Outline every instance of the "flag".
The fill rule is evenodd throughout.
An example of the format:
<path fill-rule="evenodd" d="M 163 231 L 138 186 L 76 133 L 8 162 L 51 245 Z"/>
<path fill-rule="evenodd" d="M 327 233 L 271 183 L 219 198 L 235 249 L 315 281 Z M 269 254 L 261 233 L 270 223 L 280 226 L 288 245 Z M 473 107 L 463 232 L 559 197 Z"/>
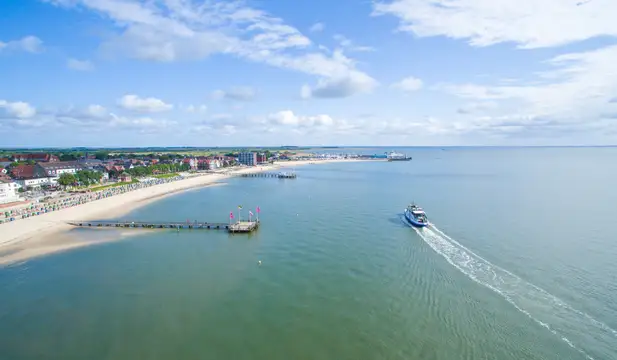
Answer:
<path fill-rule="evenodd" d="M 253 216 L 252 210 L 251 212 L 249 209 L 249 215 L 252 216 Z"/>
<path fill-rule="evenodd" d="M 230 212 L 230 219 L 233 219 L 234 217 L 233 212 Z"/>
<path fill-rule="evenodd" d="M 261 207 L 257 206 L 256 211 L 258 213 L 260 213 L 260 208 Z"/>
<path fill-rule="evenodd" d="M 242 209 L 242 206 L 240 205 L 238 205 L 238 209 Z"/>

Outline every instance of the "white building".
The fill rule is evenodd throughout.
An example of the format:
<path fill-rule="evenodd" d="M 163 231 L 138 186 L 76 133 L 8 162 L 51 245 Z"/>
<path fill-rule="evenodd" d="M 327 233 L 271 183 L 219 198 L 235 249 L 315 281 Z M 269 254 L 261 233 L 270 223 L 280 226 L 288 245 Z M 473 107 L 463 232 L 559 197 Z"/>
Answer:
<path fill-rule="evenodd" d="M 82 165 L 75 162 L 51 162 L 47 163 L 37 163 L 35 170 L 37 177 L 47 177 L 50 185 L 56 185 L 59 178 L 61 174 L 66 173 L 75 174 L 77 171 L 82 169 L 84 167 Z"/>
<path fill-rule="evenodd" d="M 15 182 L 16 183 L 18 187 L 28 188 L 37 188 L 43 185 L 51 184 L 50 183 L 50 179 L 47 177 L 31 177 L 33 178 L 28 178 L 16 179 Z"/>
<path fill-rule="evenodd" d="M 0 179 L 0 204 L 2 204 L 19 201 L 18 190 L 18 186 L 15 182 L 6 180 L 4 179 Z"/>

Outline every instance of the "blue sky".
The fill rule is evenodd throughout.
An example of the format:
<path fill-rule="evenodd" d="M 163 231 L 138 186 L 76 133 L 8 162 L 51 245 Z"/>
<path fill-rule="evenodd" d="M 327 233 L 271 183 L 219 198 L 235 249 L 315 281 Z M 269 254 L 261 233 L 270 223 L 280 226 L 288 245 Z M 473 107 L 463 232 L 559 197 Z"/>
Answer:
<path fill-rule="evenodd" d="M 513 0 L 320 0 L 308 1 L 268 0 L 224 1 L 202 0 L 3 0 L 0 4 L 0 146 L 162 146 L 317 145 L 596 145 L 617 143 L 617 24 L 611 14 L 617 13 L 615 0 L 546 0 L 542 2 Z"/>

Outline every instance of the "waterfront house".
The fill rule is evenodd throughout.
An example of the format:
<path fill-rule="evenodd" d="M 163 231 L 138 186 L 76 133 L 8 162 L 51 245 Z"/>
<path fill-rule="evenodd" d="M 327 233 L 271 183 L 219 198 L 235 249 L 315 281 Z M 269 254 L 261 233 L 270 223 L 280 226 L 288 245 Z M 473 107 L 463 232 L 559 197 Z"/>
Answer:
<path fill-rule="evenodd" d="M 132 182 L 132 178 L 131 175 L 125 172 L 121 174 L 120 173 L 119 180 L 121 182 Z"/>
<path fill-rule="evenodd" d="M 19 187 L 28 188 L 37 188 L 43 185 L 49 184 L 49 178 L 45 176 L 38 175 L 35 170 L 35 165 L 19 165 L 12 168 L 11 171 L 11 175 Z"/>
<path fill-rule="evenodd" d="M 210 160 L 201 158 L 203 159 L 197 159 L 197 169 L 200 170 L 209 170 L 210 168 L 209 166 Z"/>
<path fill-rule="evenodd" d="M 0 204 L 4 204 L 19 201 L 18 190 L 19 187 L 17 183 L 5 177 L 0 177 Z"/>
<path fill-rule="evenodd" d="M 57 162 L 37 163 L 34 168 L 35 174 L 39 177 L 46 176 L 49 180 L 49 185 L 57 185 L 58 178 L 64 173 L 75 174 L 79 170 L 83 169 L 82 165 L 75 161 L 66 161 L 64 162 Z"/>
<path fill-rule="evenodd" d="M 197 170 L 198 168 L 198 160 L 194 158 L 185 158 L 183 159 L 182 160 L 182 164 L 186 164 L 189 165 L 190 169 L 193 170 Z"/>

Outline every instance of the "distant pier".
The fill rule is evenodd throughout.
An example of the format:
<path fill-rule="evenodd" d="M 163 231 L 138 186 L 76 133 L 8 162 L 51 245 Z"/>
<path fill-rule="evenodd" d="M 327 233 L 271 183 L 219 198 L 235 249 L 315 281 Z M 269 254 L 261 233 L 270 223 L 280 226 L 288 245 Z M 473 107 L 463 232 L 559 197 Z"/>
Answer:
<path fill-rule="evenodd" d="M 250 233 L 257 229 L 260 225 L 260 221 L 240 221 L 233 223 L 207 222 L 156 222 L 100 221 L 69 221 L 67 224 L 78 227 L 97 228 L 128 228 L 151 229 L 175 229 L 179 230 L 183 229 L 210 230 L 225 230 L 231 233 Z"/>
<path fill-rule="evenodd" d="M 246 173 L 239 175 L 242 177 L 256 177 L 269 178 L 290 179 L 294 179 L 297 177 L 296 173 L 280 172 L 276 173 L 270 172 L 263 172 L 261 173 Z"/>

